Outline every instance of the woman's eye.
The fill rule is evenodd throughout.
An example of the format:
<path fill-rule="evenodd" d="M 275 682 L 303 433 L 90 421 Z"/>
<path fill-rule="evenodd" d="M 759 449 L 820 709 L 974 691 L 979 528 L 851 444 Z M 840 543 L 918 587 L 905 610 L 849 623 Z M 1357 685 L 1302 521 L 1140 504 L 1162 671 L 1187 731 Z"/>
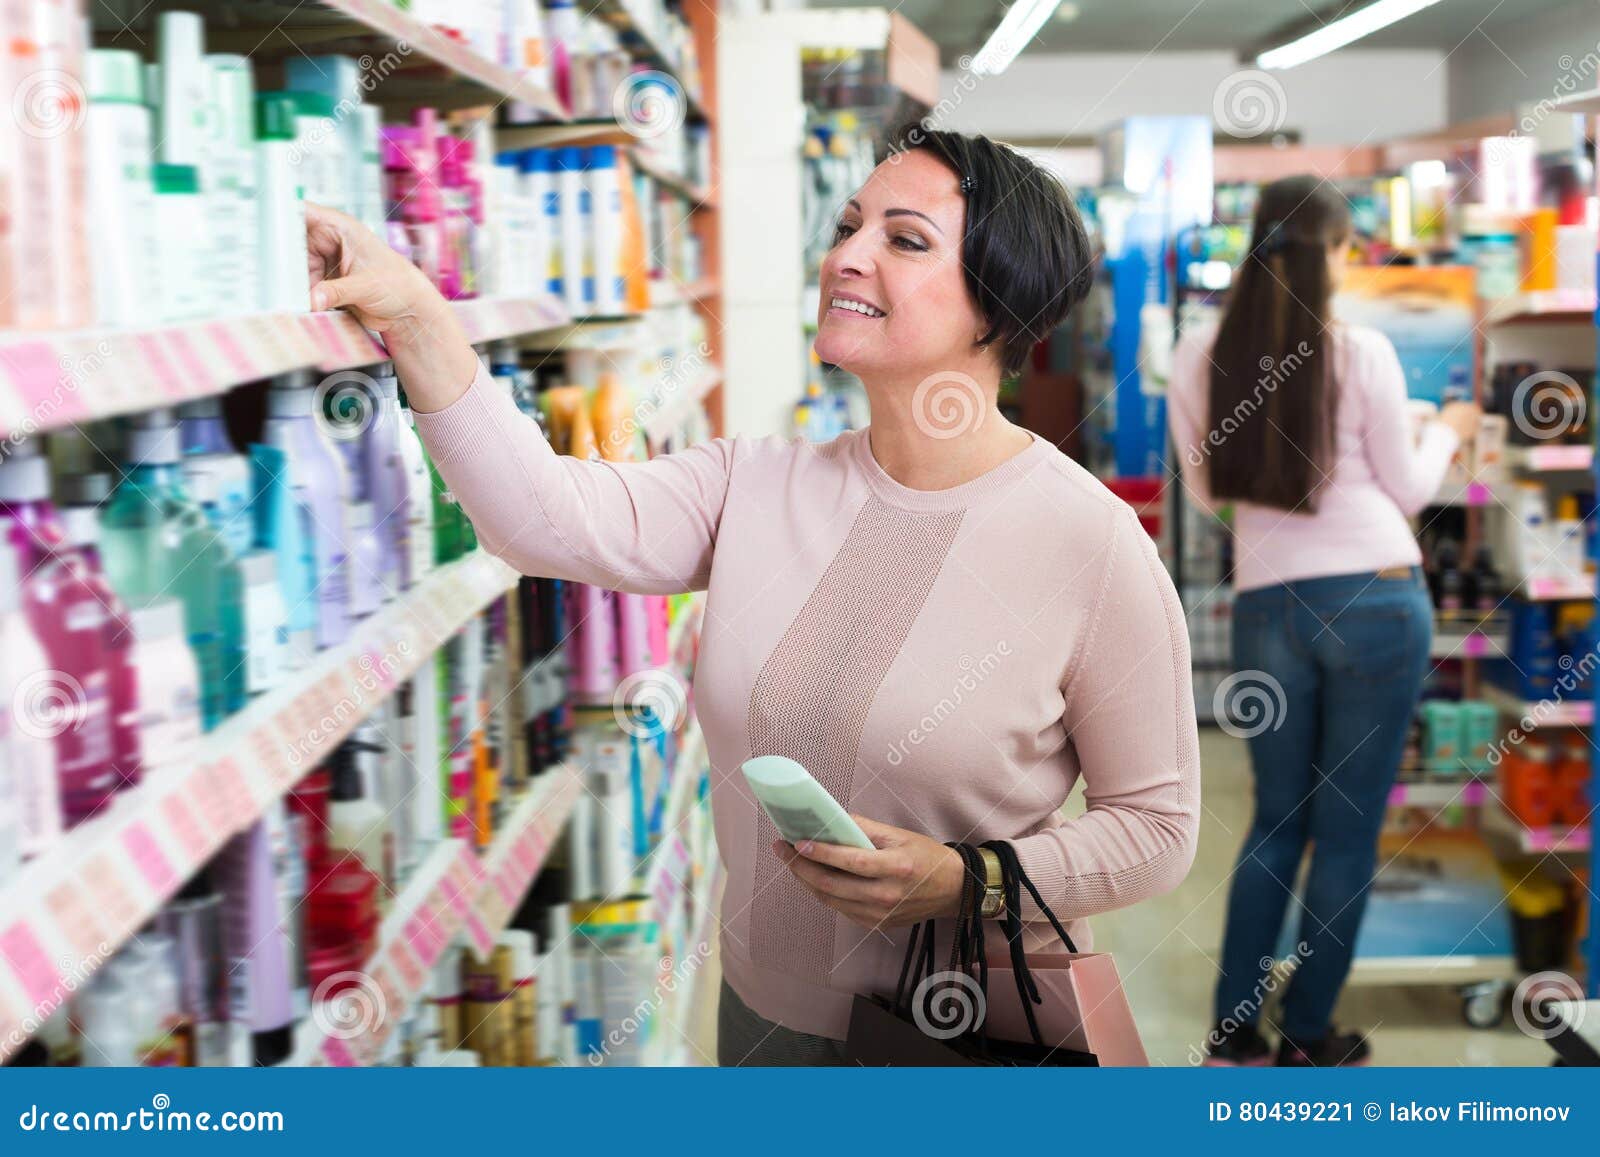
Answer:
<path fill-rule="evenodd" d="M 925 251 L 927 247 L 919 238 L 907 236 L 901 236 L 894 239 L 894 244 L 901 249 L 910 251 L 919 252 Z"/>
<path fill-rule="evenodd" d="M 832 244 L 836 246 L 846 238 L 856 231 L 853 227 L 843 223 L 839 223 L 836 227 L 834 232 Z"/>

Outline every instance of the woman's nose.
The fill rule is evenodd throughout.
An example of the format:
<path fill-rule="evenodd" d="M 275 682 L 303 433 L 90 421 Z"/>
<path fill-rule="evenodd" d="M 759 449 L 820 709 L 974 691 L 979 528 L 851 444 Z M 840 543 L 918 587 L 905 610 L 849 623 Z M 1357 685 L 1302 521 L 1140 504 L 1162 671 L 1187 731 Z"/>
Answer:
<path fill-rule="evenodd" d="M 824 263 L 827 272 L 840 276 L 860 277 L 869 275 L 873 268 L 869 248 L 864 239 L 864 231 L 857 231 L 837 245 L 829 254 Z"/>

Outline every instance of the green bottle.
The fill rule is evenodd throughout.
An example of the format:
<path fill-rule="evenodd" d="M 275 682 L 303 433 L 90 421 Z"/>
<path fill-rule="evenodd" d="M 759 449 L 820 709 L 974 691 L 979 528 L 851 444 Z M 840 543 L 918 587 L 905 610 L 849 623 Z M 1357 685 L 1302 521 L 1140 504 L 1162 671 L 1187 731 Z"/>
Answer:
<path fill-rule="evenodd" d="M 200 673 L 202 725 L 209 731 L 245 703 L 246 672 L 244 643 L 243 584 L 237 559 L 184 488 L 179 463 L 179 429 L 170 409 L 139 414 L 128 434 L 124 457 L 124 477 L 109 499 L 102 520 L 102 555 L 108 581 L 126 601 L 137 606 L 155 598 L 175 597 L 183 604 L 187 639 L 195 654 Z"/>

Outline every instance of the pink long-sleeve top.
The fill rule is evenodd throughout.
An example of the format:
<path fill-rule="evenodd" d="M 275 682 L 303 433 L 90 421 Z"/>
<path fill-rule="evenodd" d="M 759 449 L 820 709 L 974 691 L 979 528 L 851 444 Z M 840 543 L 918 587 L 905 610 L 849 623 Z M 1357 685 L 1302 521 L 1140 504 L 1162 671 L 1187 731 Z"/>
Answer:
<path fill-rule="evenodd" d="M 720 439 L 641 463 L 588 462 L 554 454 L 538 427 L 482 369 L 468 392 L 441 412 L 417 415 L 417 426 L 445 481 L 471 517 L 481 545 L 524 572 L 644 593 L 707 591 L 694 698 L 709 758 L 715 834 L 728 871 L 720 923 L 724 976 L 756 1013 L 799 1031 L 843 1039 L 853 994 L 893 991 L 908 929 L 869 930 L 845 921 L 807 892 L 769 850 L 777 835 L 738 771 L 749 756 L 778 753 L 801 762 L 849 811 L 942 840 L 1014 839 L 1023 867 L 1084 949 L 1089 939 L 1082 919 L 1175 888 L 1194 858 L 1199 800 L 1197 740 L 1184 616 L 1169 579 L 1130 509 L 1043 439 L 972 482 L 934 493 L 900 486 L 875 462 L 865 430 L 819 445 L 773 437 Z M 1060 808 L 1081 777 L 1088 810 L 1068 822 Z"/>
<path fill-rule="evenodd" d="M 1408 521 L 1437 494 L 1459 441 L 1453 429 L 1437 421 L 1426 423 L 1415 447 L 1408 427 L 1406 379 L 1391 341 L 1377 329 L 1335 323 L 1328 331 L 1332 370 L 1339 394 L 1333 466 L 1318 492 L 1316 513 L 1290 512 L 1245 502 L 1235 504 L 1235 588 L 1240 591 L 1317 577 L 1371 572 L 1421 563 L 1421 554 Z M 1211 355 L 1216 326 L 1202 326 L 1184 335 L 1175 349 L 1168 396 L 1169 423 L 1187 497 L 1207 510 L 1213 505 L 1205 471 L 1211 455 L 1231 431 L 1229 422 L 1250 420 L 1247 414 L 1208 416 Z M 1263 374 L 1263 388 L 1271 387 L 1271 377 Z"/>

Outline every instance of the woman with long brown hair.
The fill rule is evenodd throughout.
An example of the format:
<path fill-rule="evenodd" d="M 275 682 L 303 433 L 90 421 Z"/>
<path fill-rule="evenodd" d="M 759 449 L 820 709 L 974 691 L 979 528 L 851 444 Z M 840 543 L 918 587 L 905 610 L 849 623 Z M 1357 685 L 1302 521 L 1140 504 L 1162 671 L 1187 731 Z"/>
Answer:
<path fill-rule="evenodd" d="M 1170 422 L 1186 491 L 1201 506 L 1235 505 L 1234 679 L 1255 683 L 1265 710 L 1249 727 L 1255 811 L 1232 878 L 1208 1064 L 1266 1064 L 1273 1051 L 1258 1027 L 1263 989 L 1306 847 L 1313 848 L 1300 917 L 1297 969 L 1283 1004 L 1277 1064 L 1362 1065 L 1371 1051 L 1362 1034 L 1334 1030 L 1330 1018 L 1347 975 L 1375 864 L 1378 831 L 1425 672 L 1433 615 L 1409 519 L 1436 493 L 1456 448 L 1477 429 L 1477 406 L 1448 404 L 1414 444 L 1407 425 L 1405 379 L 1392 344 L 1376 330 L 1341 324 L 1330 314 L 1350 237 L 1350 213 L 1340 193 L 1308 175 L 1277 181 L 1262 190 L 1251 241 L 1219 327 L 1186 334 L 1175 354 L 1169 401 Z"/>

